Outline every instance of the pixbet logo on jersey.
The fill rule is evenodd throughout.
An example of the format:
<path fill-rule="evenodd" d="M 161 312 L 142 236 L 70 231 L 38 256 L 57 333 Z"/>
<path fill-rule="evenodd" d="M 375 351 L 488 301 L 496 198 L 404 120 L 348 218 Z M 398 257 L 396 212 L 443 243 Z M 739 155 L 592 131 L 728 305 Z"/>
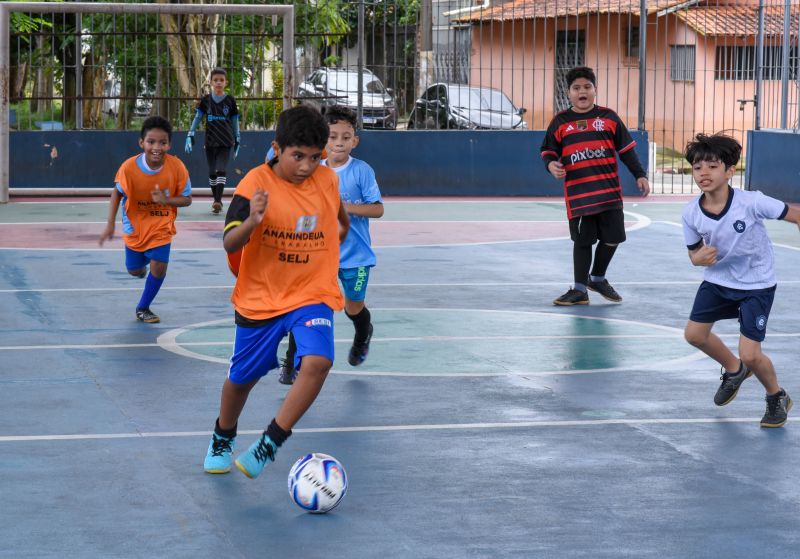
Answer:
<path fill-rule="evenodd" d="M 570 160 L 571 164 L 575 164 L 576 162 L 593 159 L 606 157 L 605 148 L 592 149 L 586 148 L 585 149 L 574 153 L 570 155 Z"/>

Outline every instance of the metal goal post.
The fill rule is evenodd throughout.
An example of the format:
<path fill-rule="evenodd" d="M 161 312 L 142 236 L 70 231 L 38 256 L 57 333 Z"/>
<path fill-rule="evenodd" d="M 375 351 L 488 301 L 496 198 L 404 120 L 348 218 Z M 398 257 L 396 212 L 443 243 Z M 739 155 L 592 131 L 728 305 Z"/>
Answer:
<path fill-rule="evenodd" d="M 0 203 L 7 203 L 9 199 L 10 133 L 10 120 L 9 116 L 11 72 L 10 63 L 11 13 L 16 12 L 42 14 L 167 14 L 173 15 L 264 16 L 282 17 L 283 26 L 282 48 L 283 84 L 283 106 L 290 106 L 294 91 L 295 54 L 294 41 L 295 16 L 294 5 L 197 4 L 94 3 L 90 2 L 60 3 L 28 2 L 0 2 Z"/>

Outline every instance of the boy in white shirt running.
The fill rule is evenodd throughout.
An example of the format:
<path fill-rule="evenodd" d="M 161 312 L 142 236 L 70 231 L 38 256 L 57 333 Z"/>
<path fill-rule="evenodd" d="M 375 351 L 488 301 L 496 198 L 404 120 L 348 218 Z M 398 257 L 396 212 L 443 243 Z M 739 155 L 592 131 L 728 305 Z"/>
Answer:
<path fill-rule="evenodd" d="M 685 157 L 692 166 L 694 179 L 703 194 L 685 206 L 682 217 L 684 236 L 692 265 L 706 267 L 685 331 L 685 339 L 722 365 L 721 384 L 714 397 L 715 405 L 725 405 L 734 399 L 743 381 L 754 373 L 766 390 L 766 411 L 760 423 L 761 427 L 782 427 L 793 404 L 791 398 L 779 385 L 773 363 L 762 351 L 761 342 L 765 339 L 766 327 L 776 288 L 773 248 L 764 225 L 763 219 L 777 219 L 800 223 L 800 210 L 756 191 L 744 191 L 731 188 L 727 182 L 733 175 L 741 154 L 741 145 L 733 138 L 719 134 L 711 135 L 699 134 L 687 145 Z M 738 318 L 740 324 L 739 359 L 711 331 L 716 320 Z"/>

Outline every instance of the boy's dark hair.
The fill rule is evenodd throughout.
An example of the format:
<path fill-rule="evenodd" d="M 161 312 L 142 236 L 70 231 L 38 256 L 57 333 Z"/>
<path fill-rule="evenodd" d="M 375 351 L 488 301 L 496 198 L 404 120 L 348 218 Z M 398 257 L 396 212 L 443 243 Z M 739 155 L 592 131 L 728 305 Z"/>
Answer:
<path fill-rule="evenodd" d="M 139 138 L 144 139 L 148 131 L 154 129 L 160 129 L 167 133 L 170 142 L 172 138 L 172 127 L 168 120 L 160 116 L 150 116 L 143 122 Z"/>
<path fill-rule="evenodd" d="M 227 80 L 227 74 L 226 70 L 220 67 L 216 67 L 210 71 L 209 80 L 210 80 L 216 75 L 223 75 Z"/>
<path fill-rule="evenodd" d="M 582 66 L 578 67 L 575 67 L 568 71 L 566 78 L 567 87 L 570 88 L 574 81 L 580 78 L 584 78 L 591 82 L 596 88 L 596 76 L 594 72 L 590 67 Z"/>
<path fill-rule="evenodd" d="M 286 110 L 280 114 L 276 128 L 275 140 L 282 150 L 290 146 L 316 147 L 324 150 L 329 137 L 329 127 L 321 113 L 317 110 L 307 105 L 300 105 Z"/>
<path fill-rule="evenodd" d="M 742 148 L 740 144 L 735 138 L 719 133 L 713 135 L 709 135 L 702 133 L 698 133 L 693 140 L 687 143 L 685 154 L 686 159 L 692 166 L 696 163 L 704 161 L 708 162 L 719 161 L 725 165 L 726 169 L 736 165 L 740 159 Z"/>
<path fill-rule="evenodd" d="M 357 124 L 357 116 L 354 111 L 346 107 L 338 105 L 334 105 L 327 108 L 323 114 L 327 123 L 330 125 L 342 121 L 344 121 L 351 125 L 355 131 Z"/>

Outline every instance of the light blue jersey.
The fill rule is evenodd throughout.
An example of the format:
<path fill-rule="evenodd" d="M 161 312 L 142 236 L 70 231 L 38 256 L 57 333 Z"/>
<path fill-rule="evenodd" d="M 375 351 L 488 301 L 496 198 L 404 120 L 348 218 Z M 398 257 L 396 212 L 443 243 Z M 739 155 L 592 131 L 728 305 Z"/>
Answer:
<path fill-rule="evenodd" d="M 334 169 L 339 179 L 339 188 L 342 201 L 349 204 L 365 204 L 382 203 L 381 195 L 374 172 L 370 165 L 361 160 L 352 157 L 343 165 Z M 369 218 L 361 216 L 350 215 L 350 229 L 346 238 L 340 249 L 340 269 L 347 269 L 361 267 L 370 267 L 376 265 L 376 257 L 371 245 L 371 239 L 369 229 Z"/>
<path fill-rule="evenodd" d="M 776 284 L 773 248 L 764 225 L 763 219 L 784 219 L 789 207 L 783 202 L 765 195 L 761 192 L 736 190 L 729 187 L 727 204 L 719 215 L 709 214 L 701 205 L 702 195 L 685 206 L 682 217 L 685 242 L 689 250 L 694 250 L 705 244 L 717 248 L 717 263 L 712 266 L 705 267 L 704 279 L 710 283 L 734 289 L 749 290 L 769 288 Z"/>

